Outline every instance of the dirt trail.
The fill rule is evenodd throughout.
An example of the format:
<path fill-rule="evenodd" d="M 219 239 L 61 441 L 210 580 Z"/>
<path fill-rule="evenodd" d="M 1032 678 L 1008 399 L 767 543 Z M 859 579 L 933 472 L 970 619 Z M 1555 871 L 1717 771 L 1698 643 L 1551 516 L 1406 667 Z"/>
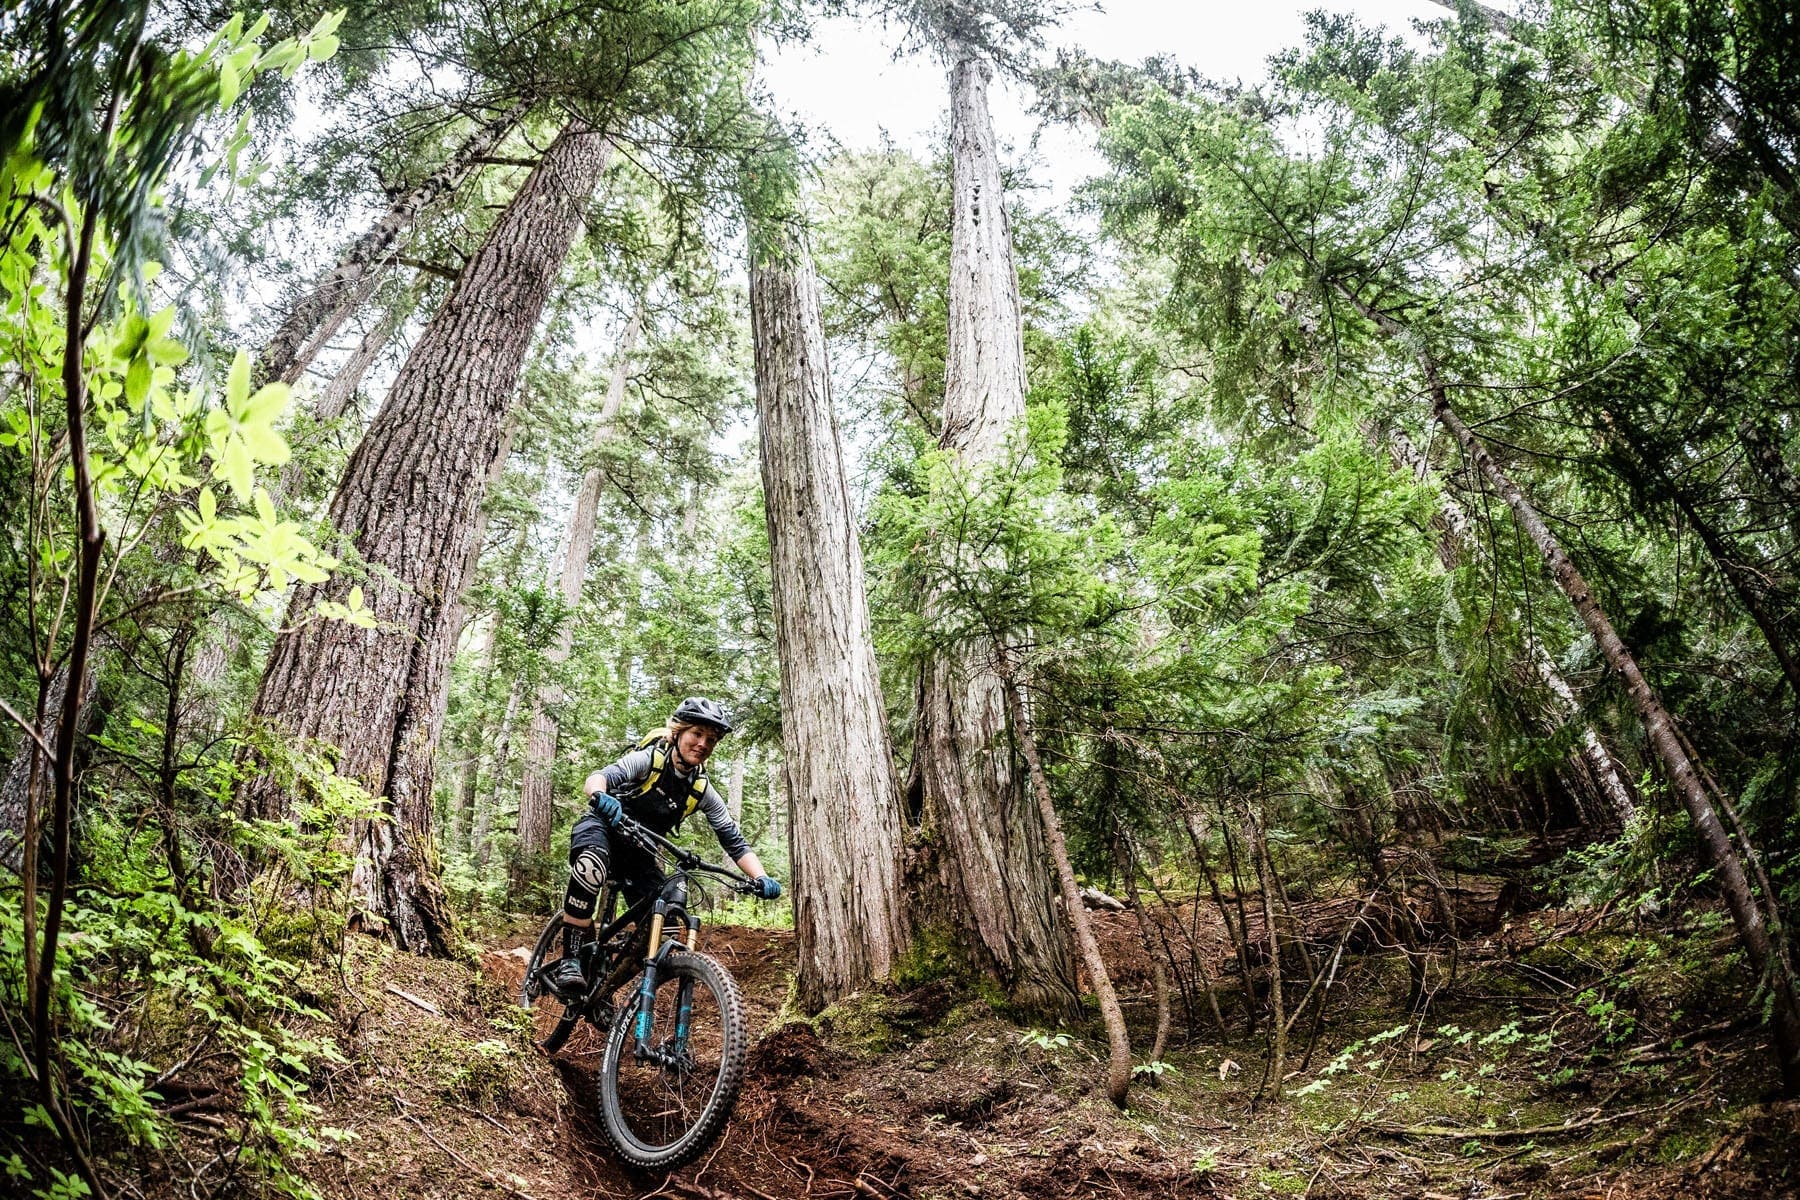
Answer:
<path fill-rule="evenodd" d="M 1085 1197 L 1400 1197 L 1441 1200 L 1794 1197 L 1792 1146 L 1800 1142 L 1800 1107 L 1750 1104 L 1728 1092 L 1754 1049 L 1754 1037 L 1720 1038 L 1702 1051 L 1714 1092 L 1661 1083 L 1676 1096 L 1577 1087 L 1551 1107 L 1522 1071 L 1511 1093 L 1489 1079 L 1490 1100 L 1458 1100 L 1443 1081 L 1443 1052 L 1416 1030 L 1367 1087 L 1353 1052 L 1346 1085 L 1319 1069 L 1340 1047 L 1319 1053 L 1309 1074 L 1288 1080 L 1281 1103 L 1253 1107 L 1261 1058 L 1240 1031 L 1229 1047 L 1198 1041 L 1175 1052 L 1161 1086 L 1135 1086 L 1131 1112 L 1120 1114 L 1103 1101 L 1101 1042 L 1022 1030 L 995 1017 L 983 1002 L 944 983 L 857 997 L 808 1023 L 783 1019 L 792 954 L 787 932 L 710 927 L 706 945 L 744 985 L 755 1039 L 747 1082 L 728 1130 L 705 1159 L 670 1176 L 641 1176 L 615 1163 L 594 1120 L 598 1035 L 584 1027 L 553 1063 L 530 1051 L 531 1019 L 513 1003 L 524 960 L 513 938 L 482 954 L 479 965 L 424 961 L 357 938 L 345 972 L 364 1004 L 341 1021 L 349 1060 L 317 1088 L 331 1123 L 355 1134 L 316 1157 L 313 1183 L 329 1197 L 511 1195 L 527 1200 L 669 1196 L 709 1200 L 1027 1200 Z M 1137 1019 L 1149 1020 L 1148 973 L 1129 914 L 1098 914 Z M 1572 1132 L 1513 1138 L 1504 1131 L 1587 1120 Z M 1472 1126 L 1460 1136 L 1391 1133 L 1446 1123 Z M 1333 1085 L 1312 1095 L 1302 1091 L 1316 1077 Z"/>

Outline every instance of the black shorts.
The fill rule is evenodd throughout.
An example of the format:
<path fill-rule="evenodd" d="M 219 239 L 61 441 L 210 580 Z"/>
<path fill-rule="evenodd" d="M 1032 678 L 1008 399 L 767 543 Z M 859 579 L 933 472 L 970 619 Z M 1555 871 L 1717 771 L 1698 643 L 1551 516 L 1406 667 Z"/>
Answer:
<path fill-rule="evenodd" d="M 610 827 L 596 814 L 589 812 L 578 819 L 572 831 L 569 858 L 572 863 L 578 854 L 587 849 L 597 850 L 607 864 L 609 875 L 618 882 L 629 906 L 658 891 L 665 880 L 665 875 L 655 857 L 641 847 L 627 839 L 616 838 Z"/>

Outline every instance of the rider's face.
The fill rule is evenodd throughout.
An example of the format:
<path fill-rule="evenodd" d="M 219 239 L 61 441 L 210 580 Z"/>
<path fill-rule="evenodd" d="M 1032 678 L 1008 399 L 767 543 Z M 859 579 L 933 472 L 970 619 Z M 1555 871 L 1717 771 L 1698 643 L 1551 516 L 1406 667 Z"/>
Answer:
<path fill-rule="evenodd" d="M 720 737 L 719 731 L 705 726 L 694 726 L 686 729 L 679 735 L 677 746 L 681 756 L 688 763 L 697 765 L 703 763 L 715 747 Z"/>

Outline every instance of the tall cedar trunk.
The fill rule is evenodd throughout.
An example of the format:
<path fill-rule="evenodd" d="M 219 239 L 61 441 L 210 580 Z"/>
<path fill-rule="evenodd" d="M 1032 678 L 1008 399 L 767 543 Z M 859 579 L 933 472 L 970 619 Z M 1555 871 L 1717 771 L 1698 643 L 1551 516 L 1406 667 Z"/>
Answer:
<path fill-rule="evenodd" d="M 1080 1011 L 1068 926 L 1056 913 L 1057 884 L 1049 867 L 1044 823 L 1015 764 L 1002 683 L 991 662 L 1000 647 L 970 649 L 937 655 L 923 667 L 917 706 L 915 766 L 922 789 L 922 826 L 937 855 L 914 882 L 918 921 L 951 933 L 974 967 L 995 979 L 1018 1007 L 1030 1013 L 1062 1017 Z M 986 92 L 992 69 L 970 50 L 956 50 L 951 71 L 953 175 L 947 376 L 941 444 L 970 469 L 980 469 L 1003 452 L 1006 435 L 1024 415 L 1025 386 L 1021 314 L 1010 232 Z M 928 617 L 939 602 L 929 595 L 924 601 Z"/>
<path fill-rule="evenodd" d="M 549 851 L 554 817 L 553 770 L 559 729 L 553 709 L 564 700 L 561 686 L 549 680 L 533 695 L 519 810 L 519 857 L 522 870 Z M 597 462 L 586 469 L 563 537 L 561 558 L 555 582 L 563 602 L 572 611 L 579 602 L 592 550 L 603 475 Z M 597 449 L 610 439 L 623 407 L 632 359 L 640 332 L 639 318 L 630 317 L 622 334 L 610 380 L 593 432 L 592 446 Z M 565 620 L 546 656 L 552 676 L 573 650 L 574 621 Z"/>
<path fill-rule="evenodd" d="M 377 626 L 364 630 L 343 622 L 297 620 L 274 644 L 254 712 L 294 735 L 336 745 L 339 773 L 358 778 L 384 799 L 384 819 L 362 823 L 357 833 L 352 897 L 407 949 L 446 951 L 452 925 L 430 862 L 433 755 L 447 700 L 447 668 L 457 634 L 458 601 L 470 571 L 470 539 L 531 337 L 611 148 L 607 137 L 575 121 L 563 130 L 505 210 L 455 289 L 421 336 L 369 431 L 348 464 L 330 512 L 334 523 L 370 568 L 363 587 Z M 248 785 L 241 800 L 250 816 L 285 817 L 289 799 L 266 778 Z M 323 585 L 297 588 L 289 611 L 307 615 L 319 599 L 342 600 L 354 581 L 342 573 Z"/>
<path fill-rule="evenodd" d="M 314 405 L 314 418 L 321 422 L 335 420 L 347 411 L 366 374 L 404 323 L 413 308 L 413 300 L 409 297 L 408 301 L 380 314 L 370 325 L 360 340 L 356 349 L 335 374 Z"/>
<path fill-rule="evenodd" d="M 502 786 L 511 758 L 511 740 L 521 702 L 523 688 L 522 681 L 515 677 L 511 685 L 491 758 L 490 783 L 485 799 L 478 807 L 471 843 L 471 852 L 480 866 L 485 867 L 490 859 L 492 850 L 491 835 Z"/>
<path fill-rule="evenodd" d="M 1435 418 L 1458 442 L 1496 491 L 1501 494 L 1614 671 L 1621 677 L 1669 783 L 1688 811 L 1708 865 L 1713 869 L 1750 960 L 1769 988 L 1774 1036 L 1782 1075 L 1788 1088 L 1800 1087 L 1800 1009 L 1777 925 L 1774 937 L 1739 856 L 1667 710 L 1601 608 L 1593 592 L 1535 508 L 1449 404 L 1447 389 L 1428 356 L 1424 362 Z"/>
<path fill-rule="evenodd" d="M 1436 475 L 1425 452 L 1418 448 L 1403 428 L 1389 423 L 1377 436 L 1397 464 L 1421 483 L 1437 482 L 1440 498 L 1436 523 L 1441 531 L 1439 556 L 1446 568 L 1453 569 L 1464 557 L 1485 557 L 1485 549 L 1466 510 L 1450 493 L 1447 483 Z M 1590 722 L 1581 722 L 1581 747 L 1577 754 L 1594 784 L 1623 829 L 1635 814 L 1636 805 L 1622 768 Z M 1533 670 L 1556 699 L 1558 710 L 1551 719 L 1558 726 L 1579 718 L 1580 706 L 1571 686 L 1535 636 L 1529 636 L 1527 649 Z"/>
<path fill-rule="evenodd" d="M 741 752 L 734 757 L 730 774 L 726 799 L 728 812 L 733 821 L 741 823 L 743 818 L 743 803 L 747 761 L 746 755 Z"/>
<path fill-rule="evenodd" d="M 784 756 L 789 795 L 799 1007 L 809 1014 L 891 972 L 910 940 L 902 897 L 902 810 L 864 590 L 863 561 L 832 396 L 817 281 L 804 239 L 789 223 L 755 222 L 750 282 L 761 466 L 771 558 Z"/>
<path fill-rule="evenodd" d="M 311 335 L 294 353 L 293 360 L 286 373 L 290 377 L 283 382 L 297 383 L 310 365 L 349 319 L 364 307 L 375 292 L 386 264 L 386 260 L 377 260 L 365 269 L 350 288 L 342 294 Z"/>
<path fill-rule="evenodd" d="M 1035 739 L 1026 716 L 1017 680 L 1006 676 L 1003 685 L 1013 726 L 1020 742 L 1060 890 L 1062 902 L 1094 990 L 1108 1036 L 1109 1048 L 1108 1098 L 1120 1108 L 1125 1106 L 1132 1069 L 1130 1045 L 1122 1011 L 1084 906 L 1048 786 Z"/>
<path fill-rule="evenodd" d="M 784 771 L 779 757 L 771 752 L 767 757 L 768 827 L 768 839 L 774 843 L 780 843 L 787 837 L 784 823 L 787 810 L 784 786 Z"/>
<path fill-rule="evenodd" d="M 527 106 L 521 103 L 510 107 L 481 124 L 451 159 L 411 190 L 396 198 L 382 218 L 359 238 L 314 289 L 295 304 L 267 345 L 257 367 L 263 379 L 294 383 L 305 370 L 312 354 L 349 314 L 367 277 L 394 255 L 400 239 L 418 215 L 433 200 L 460 185 L 473 167 L 507 135 Z"/>

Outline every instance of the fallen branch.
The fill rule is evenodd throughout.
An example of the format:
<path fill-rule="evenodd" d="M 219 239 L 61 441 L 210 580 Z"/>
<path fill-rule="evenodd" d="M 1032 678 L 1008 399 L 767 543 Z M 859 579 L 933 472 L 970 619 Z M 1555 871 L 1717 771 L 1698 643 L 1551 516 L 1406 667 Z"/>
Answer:
<path fill-rule="evenodd" d="M 1092 886 L 1080 887 L 1078 894 L 1087 907 L 1111 911 L 1126 911 L 1128 907 L 1126 903 Z"/>
<path fill-rule="evenodd" d="M 386 991 L 402 999 L 423 1011 L 434 1016 L 442 1016 L 440 1009 L 430 1002 L 390 984 L 386 986 Z"/>
<path fill-rule="evenodd" d="M 1372 1132 L 1398 1136 L 1427 1137 L 1453 1137 L 1467 1139 L 1503 1140 L 1552 1136 L 1619 1121 L 1639 1114 L 1647 1110 L 1639 1108 L 1608 1115 L 1595 1114 L 1589 1117 L 1563 1124 L 1506 1129 L 1494 1129 L 1432 1125 L 1401 1126 L 1397 1125 L 1371 1125 L 1366 1127 Z"/>

